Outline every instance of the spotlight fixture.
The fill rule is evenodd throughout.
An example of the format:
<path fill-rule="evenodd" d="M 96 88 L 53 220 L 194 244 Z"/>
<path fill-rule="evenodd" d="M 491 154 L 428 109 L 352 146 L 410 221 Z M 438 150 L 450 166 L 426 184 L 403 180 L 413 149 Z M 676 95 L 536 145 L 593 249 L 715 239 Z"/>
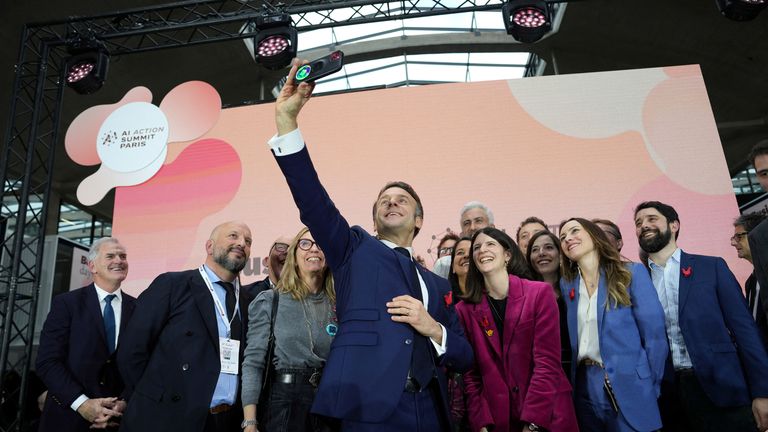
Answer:
<path fill-rule="evenodd" d="M 513 36 L 517 41 L 525 43 L 532 43 L 538 41 L 551 30 L 551 16 L 548 4 L 542 0 L 509 0 L 502 6 L 502 12 L 507 33 Z"/>
<path fill-rule="evenodd" d="M 65 59 L 65 84 L 80 94 L 90 94 L 100 89 L 103 85 L 106 79 L 109 63 L 109 55 L 105 47 L 101 42 L 94 40 L 89 40 L 85 41 L 75 41 L 69 49 L 71 56 Z"/>
<path fill-rule="evenodd" d="M 258 17 L 256 20 L 256 26 L 258 33 L 254 40 L 254 53 L 256 58 L 256 62 L 271 70 L 278 70 L 290 65 L 292 59 L 296 56 L 297 50 L 297 31 L 292 25 L 292 20 L 289 14 L 280 14 Z"/>
<path fill-rule="evenodd" d="M 748 21 L 754 19 L 768 4 L 768 0 L 716 0 L 718 8 L 723 16 L 735 21 Z"/>

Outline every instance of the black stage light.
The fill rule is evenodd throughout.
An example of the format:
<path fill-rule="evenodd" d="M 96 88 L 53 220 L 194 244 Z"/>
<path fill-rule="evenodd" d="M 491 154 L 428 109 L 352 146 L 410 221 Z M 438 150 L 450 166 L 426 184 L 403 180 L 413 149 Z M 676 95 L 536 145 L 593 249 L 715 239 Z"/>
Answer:
<path fill-rule="evenodd" d="M 278 70 L 290 65 L 292 59 L 296 56 L 297 50 L 297 31 L 292 25 L 291 15 L 285 14 L 276 15 L 264 16 L 257 18 L 256 25 L 258 33 L 254 41 L 254 52 L 257 63 L 261 64 L 265 67 L 272 70 Z"/>
<path fill-rule="evenodd" d="M 754 19 L 768 4 L 768 0 L 716 0 L 717 5 L 722 15 L 732 20 L 739 21 L 748 21 Z"/>
<path fill-rule="evenodd" d="M 103 44 L 97 41 L 92 40 L 90 41 L 76 41 L 69 49 L 70 56 L 65 61 L 66 74 L 65 79 L 66 84 L 80 94 L 90 94 L 100 89 L 103 85 L 106 79 L 109 65 L 109 55 Z"/>
<path fill-rule="evenodd" d="M 551 30 L 551 16 L 548 4 L 542 0 L 509 0 L 502 6 L 502 12 L 507 33 L 513 36 L 517 41 L 525 43 L 532 43 L 538 41 Z"/>

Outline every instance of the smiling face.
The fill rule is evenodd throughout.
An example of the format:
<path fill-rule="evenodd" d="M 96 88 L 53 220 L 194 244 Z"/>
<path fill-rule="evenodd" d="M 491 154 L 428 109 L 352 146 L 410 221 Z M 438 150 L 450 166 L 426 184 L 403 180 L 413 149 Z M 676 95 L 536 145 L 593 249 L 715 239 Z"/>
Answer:
<path fill-rule="evenodd" d="M 468 210 L 463 213 L 460 221 L 461 229 L 461 236 L 471 236 L 478 230 L 491 226 L 487 213 L 482 208 L 476 207 Z"/>
<path fill-rule="evenodd" d="M 398 236 L 409 233 L 415 233 L 416 229 L 421 227 L 422 223 L 422 217 L 417 214 L 417 203 L 413 196 L 403 189 L 399 187 L 391 187 L 384 190 L 378 198 L 375 207 L 375 227 L 377 232 L 381 235 L 386 237 L 389 233 Z"/>
<path fill-rule="evenodd" d="M 301 278 L 307 280 L 310 275 L 320 273 L 324 271 L 326 266 L 324 253 L 320 249 L 314 241 L 312 234 L 308 231 L 301 236 L 298 242 L 296 249 L 296 261 Z"/>
<path fill-rule="evenodd" d="M 471 256 L 470 252 L 471 244 L 471 240 L 460 240 L 455 246 L 455 251 L 452 263 L 452 269 L 455 274 L 461 278 L 466 277 L 469 267 Z"/>
<path fill-rule="evenodd" d="M 552 238 L 548 235 L 540 235 L 534 242 L 531 247 L 530 264 L 540 275 L 545 275 L 557 273 L 559 269 L 559 251 Z"/>
<path fill-rule="evenodd" d="M 99 248 L 97 254 L 94 260 L 88 262 L 88 267 L 92 274 L 94 283 L 103 289 L 111 292 L 118 288 L 123 280 L 127 277 L 129 267 L 125 248 L 119 242 L 113 241 L 103 243 Z"/>
<path fill-rule="evenodd" d="M 508 262 L 511 258 L 511 253 L 503 248 L 503 246 L 495 239 L 483 233 L 479 233 L 472 244 L 472 254 L 473 260 L 479 272 L 485 276 L 499 272 L 507 272 L 506 267 Z"/>
<path fill-rule="evenodd" d="M 216 227 L 212 233 L 210 238 L 206 243 L 206 250 L 208 254 L 207 264 L 218 267 L 234 276 L 243 269 L 250 255 L 250 251 L 252 240 L 250 229 L 245 224 L 237 222 L 228 222 Z"/>
<path fill-rule="evenodd" d="M 577 262 L 588 254 L 595 253 L 595 246 L 591 237 L 584 228 L 578 221 L 572 220 L 564 224 L 561 229 L 560 234 L 561 249 L 566 257 L 572 261 Z"/>
<path fill-rule="evenodd" d="M 639 244 L 642 250 L 650 254 L 658 252 L 665 248 L 673 239 L 674 234 L 679 228 L 679 221 L 668 223 L 667 219 L 655 208 L 645 208 L 638 211 L 635 216 L 635 226 Z"/>

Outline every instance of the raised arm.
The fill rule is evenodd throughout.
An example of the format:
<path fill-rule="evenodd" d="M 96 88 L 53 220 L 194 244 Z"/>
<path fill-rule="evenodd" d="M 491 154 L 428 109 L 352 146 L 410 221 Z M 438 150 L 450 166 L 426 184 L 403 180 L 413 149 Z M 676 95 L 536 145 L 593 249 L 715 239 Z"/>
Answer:
<path fill-rule="evenodd" d="M 294 200 L 300 212 L 300 219 L 309 229 L 316 241 L 324 251 L 329 267 L 334 270 L 345 263 L 357 243 L 358 234 L 354 232 L 335 206 L 320 181 L 317 173 L 306 149 L 298 127 L 297 116 L 309 99 L 315 84 L 303 82 L 297 86 L 293 79 L 299 64 L 306 63 L 295 60 L 286 82 L 275 104 L 275 117 L 278 134 L 268 142 L 285 177 Z"/>
<path fill-rule="evenodd" d="M 314 89 L 315 82 L 303 82 L 296 86 L 294 79 L 299 65 L 309 63 L 305 60 L 294 59 L 289 73 L 286 82 L 276 100 L 275 105 L 275 118 L 278 136 L 282 136 L 298 129 L 297 117 L 303 107 L 308 101 Z"/>

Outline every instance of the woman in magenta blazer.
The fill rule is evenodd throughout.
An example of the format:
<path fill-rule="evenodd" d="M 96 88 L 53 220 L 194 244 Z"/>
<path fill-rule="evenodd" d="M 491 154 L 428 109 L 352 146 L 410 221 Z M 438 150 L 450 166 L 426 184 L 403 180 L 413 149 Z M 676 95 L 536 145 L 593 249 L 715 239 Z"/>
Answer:
<path fill-rule="evenodd" d="M 560 365 L 560 343 L 558 309 L 551 285 L 524 279 L 530 277 L 526 261 L 516 244 L 506 233 L 494 228 L 486 228 L 476 232 L 472 239 L 472 257 L 467 277 L 467 295 L 456 308 L 467 337 L 475 352 L 475 366 L 464 376 L 469 400 L 469 419 L 472 431 L 517 432 L 543 430 L 555 432 L 578 431 L 570 385 Z"/>

